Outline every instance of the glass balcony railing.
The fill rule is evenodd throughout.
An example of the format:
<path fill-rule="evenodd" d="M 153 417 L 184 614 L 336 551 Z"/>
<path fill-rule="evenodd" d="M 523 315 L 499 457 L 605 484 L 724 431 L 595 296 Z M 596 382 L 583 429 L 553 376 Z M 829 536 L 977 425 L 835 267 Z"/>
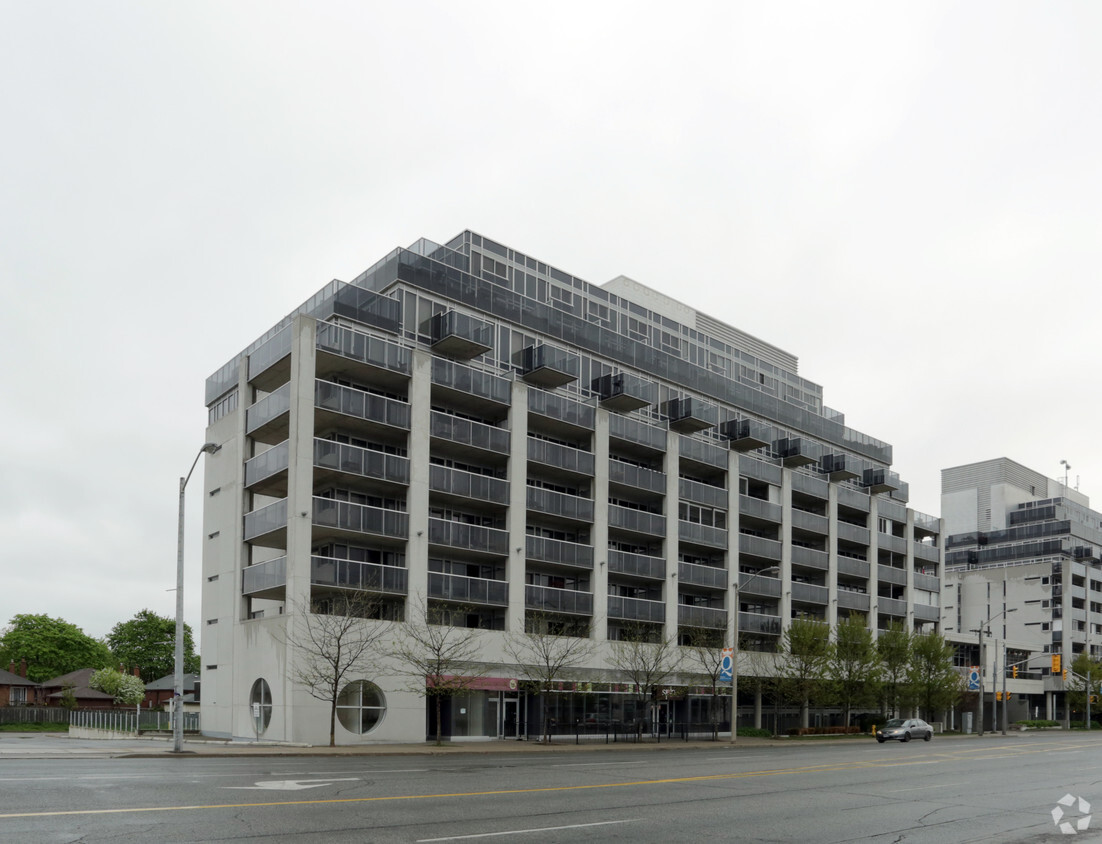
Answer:
<path fill-rule="evenodd" d="M 777 616 L 746 612 L 739 612 L 738 617 L 738 626 L 739 632 L 768 634 L 773 635 L 781 635 L 781 618 Z"/>
<path fill-rule="evenodd" d="M 433 350 L 441 354 L 470 359 L 492 350 L 495 330 L 493 324 L 466 314 L 453 311 L 447 311 L 434 315 L 430 320 L 429 331 Z"/>
<path fill-rule="evenodd" d="M 551 467 L 560 470 L 592 477 L 595 470 L 595 458 L 593 453 L 536 438 L 529 436 L 527 446 L 528 461 Z"/>
<path fill-rule="evenodd" d="M 657 388 L 655 383 L 627 373 L 618 373 L 605 375 L 592 381 L 591 388 L 599 395 L 602 406 L 616 411 L 625 412 L 640 408 L 654 403 L 657 396 Z"/>
<path fill-rule="evenodd" d="M 289 443 L 285 441 L 252 458 L 245 463 L 245 485 L 248 487 L 288 469 L 289 462 Z"/>
<path fill-rule="evenodd" d="M 429 544 L 444 546 L 496 555 L 507 555 L 509 551 L 509 534 L 505 530 L 430 517 L 429 522 Z"/>
<path fill-rule="evenodd" d="M 796 472 L 791 475 L 793 490 L 817 499 L 824 502 L 828 499 L 829 493 L 829 482 L 820 477 L 816 477 L 806 474 Z"/>
<path fill-rule="evenodd" d="M 509 482 L 502 479 L 437 465 L 430 465 L 430 490 L 475 500 L 507 506 L 509 502 Z"/>
<path fill-rule="evenodd" d="M 666 492 L 667 477 L 665 473 L 610 458 L 608 477 L 610 483 L 631 487 L 662 495 Z"/>
<path fill-rule="evenodd" d="M 868 594 L 839 589 L 837 593 L 838 603 L 839 609 L 846 609 L 867 612 L 870 607 L 870 598 Z"/>
<path fill-rule="evenodd" d="M 739 548 L 740 554 L 745 554 L 773 561 L 781 561 L 782 553 L 781 542 L 740 532 L 739 537 Z"/>
<path fill-rule="evenodd" d="M 646 622 L 651 623 L 665 623 L 665 603 L 661 601 L 610 595 L 607 600 L 608 609 L 607 614 L 609 619 Z"/>
<path fill-rule="evenodd" d="M 592 523 L 594 516 L 594 502 L 590 499 L 536 487 L 528 486 L 526 495 L 527 509 L 549 516 L 554 516 L 574 521 Z"/>
<path fill-rule="evenodd" d="M 410 426 L 410 405 L 406 402 L 325 381 L 317 380 L 315 390 L 315 405 L 318 409 L 326 410 L 407 430 Z"/>
<path fill-rule="evenodd" d="M 243 540 L 249 541 L 268 533 L 287 528 L 287 499 L 284 498 L 246 514 L 244 518 Z"/>
<path fill-rule="evenodd" d="M 727 613 L 724 609 L 702 606 L 678 604 L 678 623 L 683 626 L 716 629 L 725 629 L 727 624 Z"/>
<path fill-rule="evenodd" d="M 914 575 L 914 588 L 929 592 L 940 593 L 940 580 L 938 577 L 915 572 Z"/>
<path fill-rule="evenodd" d="M 726 590 L 729 584 L 729 574 L 726 569 L 717 567 L 683 562 L 678 563 L 678 573 L 679 583 L 684 584 Z"/>
<path fill-rule="evenodd" d="M 783 438 L 773 442 L 773 451 L 782 461 L 785 466 L 793 467 L 818 463 L 823 453 L 822 447 L 808 439 L 797 438 Z"/>
<path fill-rule="evenodd" d="M 878 532 L 877 541 L 878 548 L 902 555 L 906 553 L 907 547 L 907 540 L 903 537 Z"/>
<path fill-rule="evenodd" d="M 902 617 L 906 615 L 907 602 L 903 600 L 881 597 L 877 598 L 878 611 L 883 614 Z"/>
<path fill-rule="evenodd" d="M 680 542 L 687 542 L 708 547 L 726 549 L 728 545 L 728 530 L 683 520 L 678 520 L 678 534 Z"/>
<path fill-rule="evenodd" d="M 750 516 L 759 519 L 777 524 L 782 524 L 782 505 L 745 495 L 739 495 L 739 509 L 740 515 Z"/>
<path fill-rule="evenodd" d="M 367 592 L 402 595 L 408 593 L 408 571 L 404 568 L 314 555 L 311 559 L 311 583 L 315 585 L 339 587 Z"/>
<path fill-rule="evenodd" d="M 766 575 L 744 572 L 739 572 L 739 593 L 771 597 L 779 597 L 781 593 L 781 582 L 779 578 Z"/>
<path fill-rule="evenodd" d="M 290 385 L 288 382 L 264 398 L 255 403 L 246 410 L 246 434 L 250 435 L 279 416 L 289 413 L 290 407 Z"/>
<path fill-rule="evenodd" d="M 463 603 L 502 606 L 508 605 L 508 582 L 434 572 L 428 572 L 428 593 L 430 598 Z"/>
<path fill-rule="evenodd" d="M 593 606 L 593 596 L 591 592 L 571 590 L 533 585 L 525 585 L 525 603 L 526 609 L 551 613 L 558 613 L 592 616 Z"/>
<path fill-rule="evenodd" d="M 573 426 L 590 430 L 594 429 L 595 421 L 595 409 L 591 406 L 570 398 L 538 389 L 529 389 L 528 394 L 528 407 L 530 412 L 535 414 Z"/>
<path fill-rule="evenodd" d="M 505 455 L 510 452 L 510 431 L 438 411 L 432 411 L 430 419 L 430 437 Z"/>
<path fill-rule="evenodd" d="M 317 330 L 316 346 L 318 350 L 387 370 L 403 374 L 409 374 L 411 370 L 411 350 L 390 341 L 331 323 L 318 323 Z"/>
<path fill-rule="evenodd" d="M 439 357 L 434 357 L 432 361 L 432 383 L 458 391 L 502 405 L 509 405 L 511 397 L 511 385 L 508 379 Z"/>
<path fill-rule="evenodd" d="M 666 560 L 663 558 L 609 549 L 607 565 L 610 573 L 615 573 L 650 579 L 665 580 L 666 574 Z"/>
<path fill-rule="evenodd" d="M 902 569 L 880 564 L 878 567 L 878 577 L 881 582 L 888 583 L 895 585 L 906 585 L 906 571 Z"/>
<path fill-rule="evenodd" d="M 916 603 L 914 607 L 915 620 L 928 621 L 938 621 L 940 618 L 940 607 Z"/>
<path fill-rule="evenodd" d="M 608 527 L 641 534 L 649 536 L 665 538 L 666 534 L 666 518 L 662 515 L 611 504 L 608 507 Z"/>
<path fill-rule="evenodd" d="M 792 522 L 793 529 L 794 528 L 824 536 L 828 535 L 829 520 L 825 516 L 800 510 L 793 508 L 791 512 Z"/>
<path fill-rule="evenodd" d="M 594 550 L 591 546 L 578 543 L 544 537 L 532 536 L 526 536 L 526 559 L 563 565 L 577 568 L 594 569 Z"/>
<path fill-rule="evenodd" d="M 837 535 L 840 540 L 848 541 L 861 546 L 868 546 L 870 542 L 870 533 L 868 529 L 847 522 L 837 521 Z"/>
<path fill-rule="evenodd" d="M 719 420 L 718 408 L 714 405 L 695 398 L 672 399 L 665 404 L 664 410 L 668 417 L 670 429 L 683 432 L 692 432 L 699 431 L 716 426 Z"/>
<path fill-rule="evenodd" d="M 319 497 L 315 496 L 313 500 L 313 525 L 321 527 L 326 527 L 348 532 L 370 534 L 401 539 L 408 539 L 408 514 L 400 511 Z"/>
<path fill-rule="evenodd" d="M 250 595 L 280 589 L 286 586 L 286 556 L 248 566 L 242 572 L 242 595 Z"/>
<path fill-rule="evenodd" d="M 248 380 L 253 380 L 276 363 L 290 355 L 293 337 L 292 326 L 287 325 L 257 348 L 249 355 L 248 370 Z"/>
<path fill-rule="evenodd" d="M 525 348 L 522 352 L 521 374 L 524 379 L 530 383 L 548 387 L 560 386 L 573 381 L 579 377 L 580 367 L 580 359 L 578 355 L 548 344 L 539 344 Z"/>
<path fill-rule="evenodd" d="M 748 419 L 732 420 L 723 424 L 721 429 L 724 436 L 728 439 L 730 447 L 737 451 L 753 451 L 767 446 L 771 443 L 774 433 L 770 426 Z"/>
<path fill-rule="evenodd" d="M 409 484 L 409 458 L 324 439 L 314 439 L 314 467 L 401 484 Z"/>
<path fill-rule="evenodd" d="M 687 501 L 707 506 L 726 510 L 728 506 L 728 489 L 687 479 L 679 478 L 679 494 L 681 499 Z"/>
<path fill-rule="evenodd" d="M 643 446 L 654 451 L 661 452 L 666 451 L 667 434 L 666 430 L 635 418 L 616 415 L 609 415 L 609 435 L 612 439 Z"/>
<path fill-rule="evenodd" d="M 827 587 L 813 584 L 794 582 L 791 584 L 792 600 L 823 605 L 827 604 L 829 599 L 829 591 Z"/>
<path fill-rule="evenodd" d="M 839 555 L 837 561 L 838 573 L 857 577 L 863 580 L 867 580 L 870 575 L 870 564 L 866 561 L 859 560 Z"/>
<path fill-rule="evenodd" d="M 825 571 L 829 566 L 829 555 L 824 551 L 797 545 L 792 545 L 792 564 Z"/>
<path fill-rule="evenodd" d="M 682 434 L 679 438 L 679 451 L 681 460 L 690 460 L 717 468 L 726 469 L 728 464 L 728 451 L 718 445 Z"/>
<path fill-rule="evenodd" d="M 915 559 L 923 561 L 936 563 L 940 561 L 940 549 L 935 545 L 915 541 L 912 545 Z"/>

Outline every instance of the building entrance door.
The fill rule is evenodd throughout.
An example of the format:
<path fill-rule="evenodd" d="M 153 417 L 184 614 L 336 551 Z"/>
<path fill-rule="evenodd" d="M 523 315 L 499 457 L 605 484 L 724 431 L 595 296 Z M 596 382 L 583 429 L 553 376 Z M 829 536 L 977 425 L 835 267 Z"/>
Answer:
<path fill-rule="evenodd" d="M 500 737 L 505 738 L 516 738 L 518 734 L 518 728 L 519 702 L 517 698 L 505 698 L 503 702 L 501 722 L 499 730 Z"/>

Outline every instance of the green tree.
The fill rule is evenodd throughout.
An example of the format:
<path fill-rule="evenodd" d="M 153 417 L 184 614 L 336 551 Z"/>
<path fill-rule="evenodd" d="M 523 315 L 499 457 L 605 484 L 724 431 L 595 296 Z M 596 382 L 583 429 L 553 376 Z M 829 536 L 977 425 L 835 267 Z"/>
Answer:
<path fill-rule="evenodd" d="M 104 668 L 93 673 L 88 681 L 91 688 L 112 696 L 116 704 L 134 706 L 142 702 L 145 695 L 145 686 L 139 678 L 112 668 Z"/>
<path fill-rule="evenodd" d="M 795 618 L 783 634 L 778 647 L 782 658 L 781 673 L 789 694 L 799 703 L 801 712 L 801 727 L 809 727 L 809 715 L 810 701 L 822 688 L 830 650 L 829 627 L 825 622 L 809 619 Z"/>
<path fill-rule="evenodd" d="M 628 625 L 622 629 L 620 639 L 611 642 L 609 661 L 613 668 L 628 680 L 640 698 L 636 717 L 641 721 L 650 721 L 649 704 L 657 700 L 660 687 L 667 682 L 668 678 L 679 669 L 682 655 L 673 639 L 667 639 L 646 625 Z"/>
<path fill-rule="evenodd" d="M 107 644 L 116 661 L 129 671 L 138 669 L 142 680 L 147 683 L 175 673 L 175 619 L 158 615 L 147 609 L 143 609 L 130 620 L 116 624 L 106 638 Z M 184 672 L 197 673 L 200 667 L 200 658 L 194 651 L 194 642 L 190 625 L 184 624 Z"/>
<path fill-rule="evenodd" d="M 880 660 L 872 633 L 863 617 L 852 613 L 848 618 L 838 623 L 835 629 L 835 641 L 831 643 L 827 662 L 832 692 L 842 709 L 844 726 L 849 726 L 851 713 L 854 707 L 867 705 L 875 701 L 880 685 Z"/>
<path fill-rule="evenodd" d="M 87 635 L 77 626 L 58 618 L 52 618 L 44 614 L 19 614 L 14 616 L 0 637 L 0 666 L 6 667 L 13 662 L 18 666 L 25 659 L 28 679 L 40 682 L 84 668 L 100 668 L 111 665 L 113 660 L 107 645 Z"/>
<path fill-rule="evenodd" d="M 881 631 L 876 643 L 882 669 L 881 680 L 885 712 L 889 717 L 897 717 L 907 692 L 907 679 L 911 661 L 913 633 L 898 621 L 893 621 L 886 630 Z"/>
<path fill-rule="evenodd" d="M 913 639 L 908 681 L 913 698 L 927 720 L 939 720 L 938 715 L 955 704 L 961 694 L 962 678 L 954 665 L 954 647 L 935 631 L 931 632 L 915 635 Z"/>
<path fill-rule="evenodd" d="M 1096 697 L 1095 702 L 1092 706 L 1092 714 L 1102 712 L 1102 706 L 1097 699 L 1097 690 L 1102 682 L 1102 662 L 1091 659 L 1088 653 L 1084 651 L 1077 655 L 1072 663 L 1066 686 L 1068 703 L 1070 711 L 1081 713 L 1084 721 L 1086 717 L 1087 694 L 1089 690 L 1095 690 Z"/>

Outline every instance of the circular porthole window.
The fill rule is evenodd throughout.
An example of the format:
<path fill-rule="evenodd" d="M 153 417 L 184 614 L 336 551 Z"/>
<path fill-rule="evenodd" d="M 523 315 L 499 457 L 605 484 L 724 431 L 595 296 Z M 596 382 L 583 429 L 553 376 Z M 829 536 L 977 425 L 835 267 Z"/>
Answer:
<path fill-rule="evenodd" d="M 345 686 L 341 691 L 337 701 L 337 716 L 342 726 L 352 733 L 367 734 L 381 722 L 386 710 L 385 698 L 381 690 L 373 683 L 363 680 L 357 680 Z"/>
<path fill-rule="evenodd" d="M 263 678 L 255 680 L 250 693 L 250 714 L 258 732 L 263 733 L 269 725 L 272 713 L 272 700 L 270 688 L 267 682 Z"/>

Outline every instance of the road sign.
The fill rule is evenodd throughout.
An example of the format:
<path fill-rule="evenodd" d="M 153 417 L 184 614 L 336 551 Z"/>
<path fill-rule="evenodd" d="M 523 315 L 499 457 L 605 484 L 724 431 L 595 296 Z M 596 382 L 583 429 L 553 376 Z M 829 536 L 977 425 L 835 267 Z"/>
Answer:
<path fill-rule="evenodd" d="M 733 648 L 728 647 L 722 649 L 721 656 L 721 663 L 719 680 L 722 682 L 731 682 L 733 679 Z"/>
<path fill-rule="evenodd" d="M 980 687 L 980 683 L 979 666 L 973 666 L 969 669 L 968 680 L 968 691 L 978 691 Z"/>

